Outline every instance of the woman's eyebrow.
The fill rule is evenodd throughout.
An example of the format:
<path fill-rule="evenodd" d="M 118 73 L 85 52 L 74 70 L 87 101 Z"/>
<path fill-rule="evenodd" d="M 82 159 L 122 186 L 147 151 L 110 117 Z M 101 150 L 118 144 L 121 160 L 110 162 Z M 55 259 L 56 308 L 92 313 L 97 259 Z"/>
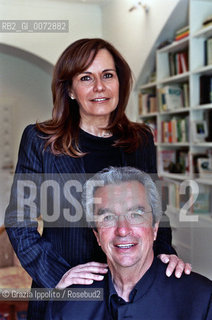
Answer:
<path fill-rule="evenodd" d="M 110 69 L 106 69 L 102 71 L 104 72 L 112 71 L 116 72 L 116 70 L 112 68 Z"/>
<path fill-rule="evenodd" d="M 106 69 L 102 70 L 102 73 L 110 71 L 116 72 L 116 70 L 111 68 L 112 69 Z M 79 74 L 89 74 L 89 75 L 93 73 L 89 71 L 83 71 Z"/>

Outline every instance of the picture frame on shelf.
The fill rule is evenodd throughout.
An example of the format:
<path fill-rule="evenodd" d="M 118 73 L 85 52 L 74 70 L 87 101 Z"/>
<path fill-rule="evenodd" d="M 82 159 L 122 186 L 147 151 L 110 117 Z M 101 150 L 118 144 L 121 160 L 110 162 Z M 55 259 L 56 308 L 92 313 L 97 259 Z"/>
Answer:
<path fill-rule="evenodd" d="M 199 158 L 197 161 L 198 170 L 200 178 L 212 178 L 212 162 L 210 158 Z"/>
<path fill-rule="evenodd" d="M 207 123 L 205 120 L 197 120 L 192 122 L 192 132 L 193 142 L 196 143 L 204 142 L 206 137 L 208 136 L 208 132 Z"/>

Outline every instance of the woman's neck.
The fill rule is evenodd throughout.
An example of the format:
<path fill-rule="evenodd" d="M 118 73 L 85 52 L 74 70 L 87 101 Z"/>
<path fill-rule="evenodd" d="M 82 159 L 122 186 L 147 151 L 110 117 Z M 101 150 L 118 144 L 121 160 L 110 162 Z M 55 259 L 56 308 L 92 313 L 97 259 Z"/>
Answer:
<path fill-rule="evenodd" d="M 105 129 L 107 127 L 108 123 L 108 119 L 103 118 L 99 119 L 101 118 L 93 120 L 87 119 L 81 119 L 80 124 L 80 128 L 86 132 L 99 137 L 108 137 L 112 136 L 112 134 L 109 130 Z"/>

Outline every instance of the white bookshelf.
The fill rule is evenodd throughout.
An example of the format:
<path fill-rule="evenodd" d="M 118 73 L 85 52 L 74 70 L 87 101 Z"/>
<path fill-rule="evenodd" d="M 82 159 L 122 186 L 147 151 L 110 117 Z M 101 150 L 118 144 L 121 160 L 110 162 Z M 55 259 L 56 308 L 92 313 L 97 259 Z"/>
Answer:
<path fill-rule="evenodd" d="M 169 183 L 176 183 L 178 186 L 185 181 L 193 179 L 198 186 L 200 194 L 208 191 L 212 200 L 212 176 L 204 177 L 194 173 L 194 157 L 198 154 L 203 154 L 212 149 L 212 141 L 195 142 L 193 138 L 192 123 L 198 120 L 206 120 L 208 111 L 212 110 L 212 103 L 200 105 L 200 76 L 205 75 L 212 75 L 212 65 L 204 66 L 204 42 L 207 38 L 212 37 L 212 24 L 206 27 L 202 27 L 203 20 L 212 14 L 212 0 L 185 0 L 188 4 L 188 19 L 182 23 L 182 27 L 188 25 L 190 29 L 190 35 L 179 41 L 174 41 L 170 44 L 160 49 L 155 51 L 156 65 L 156 81 L 152 83 L 146 83 L 146 78 L 140 78 L 138 88 L 140 93 L 142 90 L 151 89 L 157 93 L 159 89 L 167 85 L 183 83 L 187 82 L 189 85 L 189 106 L 167 111 L 160 111 L 143 115 L 139 115 L 139 121 L 146 121 L 146 119 L 153 119 L 157 125 L 157 137 L 158 171 L 160 177 L 165 181 L 172 181 Z M 199 224 L 195 226 L 187 224 L 185 228 L 181 226 L 176 226 L 176 219 L 179 223 L 179 208 L 174 208 L 172 201 L 169 198 L 169 205 L 167 208 L 167 213 L 170 218 L 173 229 L 173 241 L 179 255 L 183 258 L 191 262 L 195 271 L 201 272 L 212 279 L 212 254 L 210 246 L 201 247 L 204 241 L 201 240 L 199 245 L 196 239 L 201 239 L 205 236 L 205 241 L 212 244 L 212 216 L 211 212 L 212 202 L 210 199 L 210 211 L 206 214 L 199 214 Z M 162 141 L 162 132 L 161 125 L 162 121 L 171 119 L 173 117 L 183 117 L 188 116 L 189 134 L 189 140 L 184 142 L 172 143 Z M 189 170 L 184 173 L 171 173 L 164 170 L 160 155 L 163 150 L 180 150 L 181 148 L 188 153 Z M 188 48 L 189 71 L 172 76 L 170 76 L 169 59 L 169 54 L 179 52 L 187 48 Z M 200 249 L 203 261 L 199 261 L 198 253 Z M 201 270 L 201 264 L 205 265 Z M 212 122 L 208 125 L 212 126 Z M 176 29 L 178 31 L 179 25 Z"/>
<path fill-rule="evenodd" d="M 207 27 L 202 27 L 202 23 L 206 17 L 212 14 L 212 1 L 204 0 L 188 0 L 189 10 L 189 14 L 188 21 L 184 21 L 184 25 L 189 25 L 190 29 L 190 35 L 182 40 L 174 41 L 170 44 L 156 51 L 156 81 L 151 83 L 142 83 L 139 87 L 140 91 L 152 88 L 155 92 L 160 88 L 166 85 L 188 82 L 190 91 L 189 92 L 190 103 L 189 107 L 180 108 L 172 110 L 156 112 L 138 116 L 140 121 L 153 118 L 157 126 L 157 137 L 158 153 L 165 148 L 176 148 L 183 147 L 187 148 L 188 152 L 192 154 L 194 150 L 212 148 L 212 142 L 202 142 L 196 143 L 192 138 L 191 122 L 198 120 L 204 120 L 204 113 L 212 109 L 212 103 L 204 105 L 200 105 L 200 94 L 199 77 L 202 75 L 212 75 L 212 65 L 204 66 L 204 40 L 212 36 L 212 24 Z M 189 118 L 189 140 L 181 143 L 165 143 L 161 138 L 161 122 L 174 116 L 186 116 L 187 114 Z M 178 52 L 188 47 L 189 57 L 189 70 L 186 72 L 172 76 L 170 75 L 168 54 Z M 193 174 L 191 165 L 189 177 L 192 178 Z M 167 174 L 159 170 L 160 176 L 164 176 Z"/>

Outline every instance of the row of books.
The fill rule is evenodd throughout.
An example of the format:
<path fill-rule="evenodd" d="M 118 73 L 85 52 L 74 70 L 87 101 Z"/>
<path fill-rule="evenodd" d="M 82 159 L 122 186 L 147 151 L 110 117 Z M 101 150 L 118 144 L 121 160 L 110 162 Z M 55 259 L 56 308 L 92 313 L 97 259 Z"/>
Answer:
<path fill-rule="evenodd" d="M 157 99 L 155 94 L 150 93 L 146 92 L 141 92 L 139 95 L 139 115 L 145 115 L 149 113 L 153 113 L 158 111 L 157 103 Z"/>
<path fill-rule="evenodd" d="M 162 112 L 174 111 L 174 110 L 186 107 L 186 108 L 190 106 L 189 91 L 189 86 L 188 82 L 184 82 L 186 83 L 168 85 L 157 89 L 158 99 L 154 92 L 141 92 L 139 95 L 139 115 L 145 115 L 159 111 Z M 212 103 L 212 75 L 204 75 L 200 77 L 200 99 L 199 104 L 208 104 Z"/>
<path fill-rule="evenodd" d="M 189 141 L 189 117 L 187 116 L 183 118 L 181 117 L 173 117 L 169 120 L 165 120 L 161 122 L 161 141 L 164 143 L 185 143 Z"/>
<path fill-rule="evenodd" d="M 204 63 L 205 65 L 209 65 L 212 64 L 212 37 L 207 39 L 204 42 Z"/>
<path fill-rule="evenodd" d="M 159 109 L 162 112 L 173 111 L 173 110 L 185 107 L 189 107 L 189 87 L 188 83 L 184 83 L 180 85 L 178 84 L 172 85 L 168 85 L 158 89 L 158 93 Z"/>
<path fill-rule="evenodd" d="M 178 52 L 170 52 L 169 55 L 169 70 L 170 76 L 172 76 L 184 73 L 188 71 L 189 71 L 188 52 L 188 50 L 189 49 Z"/>
<path fill-rule="evenodd" d="M 186 189 L 188 189 L 186 194 L 182 194 L 181 191 L 181 187 L 180 182 L 169 180 L 168 189 L 168 197 L 167 202 L 172 206 L 176 208 L 181 209 L 185 204 L 186 202 L 188 205 L 190 200 L 189 210 L 188 214 L 211 214 L 212 209 L 212 205 L 211 201 L 212 197 L 211 191 L 210 189 L 206 187 L 204 191 L 200 189 L 199 193 L 195 199 L 193 197 L 192 193 L 189 192 L 189 188 Z"/>
<path fill-rule="evenodd" d="M 185 27 L 178 29 L 175 33 L 175 41 L 178 41 L 184 38 L 189 36 L 189 26 L 185 26 Z"/>

